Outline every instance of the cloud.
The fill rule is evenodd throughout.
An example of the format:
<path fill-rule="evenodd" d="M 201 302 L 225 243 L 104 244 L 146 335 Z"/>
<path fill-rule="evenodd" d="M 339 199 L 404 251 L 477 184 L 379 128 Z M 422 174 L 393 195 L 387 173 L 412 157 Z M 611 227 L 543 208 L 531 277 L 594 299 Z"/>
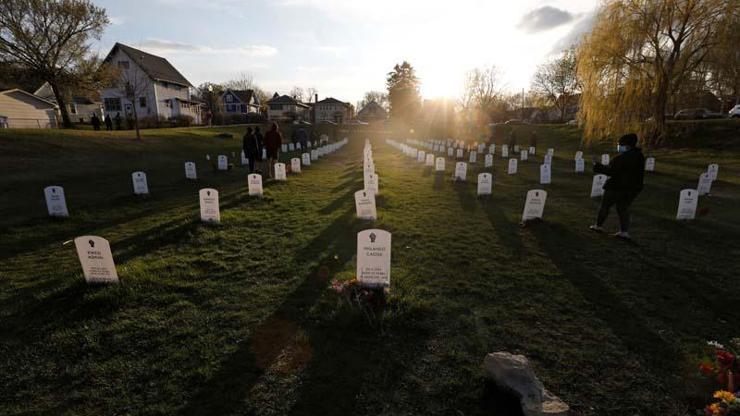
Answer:
<path fill-rule="evenodd" d="M 577 16 L 567 11 L 550 6 L 544 6 L 539 8 L 532 10 L 524 15 L 517 26 L 520 29 L 528 33 L 533 33 L 548 30 L 568 23 L 574 20 Z"/>
<path fill-rule="evenodd" d="M 593 10 L 587 13 L 577 21 L 566 35 L 561 38 L 554 44 L 550 54 L 555 54 L 559 53 L 573 45 L 579 43 L 583 35 L 591 31 L 596 21 L 598 10 Z"/>
<path fill-rule="evenodd" d="M 138 47 L 153 53 L 185 53 L 208 54 L 225 54 L 240 55 L 252 57 L 270 57 L 278 54 L 278 49 L 274 47 L 266 45 L 248 45 L 239 47 L 221 48 L 216 48 L 209 46 L 204 46 L 167 40 L 150 38 L 140 43 Z"/>
<path fill-rule="evenodd" d="M 125 17 L 119 16 L 110 16 L 109 19 L 110 24 L 116 26 L 118 26 L 124 24 L 126 21 Z"/>

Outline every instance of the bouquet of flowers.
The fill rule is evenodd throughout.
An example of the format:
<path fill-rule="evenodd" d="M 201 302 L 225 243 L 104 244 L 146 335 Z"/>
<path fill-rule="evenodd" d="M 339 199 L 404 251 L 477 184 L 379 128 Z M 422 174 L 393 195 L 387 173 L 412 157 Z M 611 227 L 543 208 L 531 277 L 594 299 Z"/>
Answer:
<path fill-rule="evenodd" d="M 740 348 L 740 338 L 733 338 L 728 346 L 723 345 L 716 341 L 709 341 L 708 344 L 713 350 L 713 355 L 705 358 L 698 367 L 701 374 L 716 381 L 720 389 L 714 393 L 713 398 L 719 400 L 705 407 L 705 414 L 709 416 L 740 416 L 740 364 L 737 359 Z"/>
<path fill-rule="evenodd" d="M 349 306 L 354 307 L 358 307 L 364 314 L 370 325 L 373 326 L 385 309 L 386 303 L 386 292 L 384 288 L 379 288 L 365 287 L 359 284 L 358 279 L 354 278 L 350 280 L 344 280 L 332 279 L 330 289 L 339 295 L 341 300 Z"/>

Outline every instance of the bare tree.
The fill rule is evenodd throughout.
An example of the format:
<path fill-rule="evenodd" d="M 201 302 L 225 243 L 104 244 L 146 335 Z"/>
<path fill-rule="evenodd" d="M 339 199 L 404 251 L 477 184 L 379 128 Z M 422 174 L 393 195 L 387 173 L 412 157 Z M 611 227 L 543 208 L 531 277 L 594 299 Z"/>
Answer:
<path fill-rule="evenodd" d="M 503 88 L 499 78 L 499 74 L 498 69 L 494 66 L 487 68 L 479 69 L 477 68 L 468 72 L 466 76 L 462 94 L 459 101 L 459 107 L 471 117 L 480 117 L 490 120 L 494 118 L 494 112 L 501 110 L 504 105 L 504 99 Z"/>
<path fill-rule="evenodd" d="M 238 90 L 250 90 L 255 88 L 256 86 L 253 75 L 247 72 L 243 72 L 238 74 L 236 78 L 230 80 L 223 83 L 223 87 L 227 89 Z"/>
<path fill-rule="evenodd" d="M 306 89 L 307 98 L 309 103 L 314 102 L 317 94 L 318 94 L 318 89 L 314 87 L 310 87 Z"/>
<path fill-rule="evenodd" d="M 363 99 L 359 102 L 357 108 L 361 109 L 371 102 L 375 102 L 387 111 L 389 107 L 389 101 L 387 92 L 379 91 L 369 91 L 364 94 Z"/>
<path fill-rule="evenodd" d="M 579 86 L 576 69 L 576 55 L 575 48 L 569 48 L 558 57 L 546 63 L 539 66 L 533 78 L 532 84 L 532 88 L 536 95 L 542 97 L 546 98 L 547 102 L 558 110 L 559 114 L 559 121 L 564 123 L 566 113 L 568 108 L 571 104 L 572 98 L 579 90 Z"/>
<path fill-rule="evenodd" d="M 118 88 L 124 97 L 131 103 L 134 121 L 134 125 L 137 139 L 141 140 L 139 125 L 137 106 L 141 107 L 143 101 L 147 106 L 152 104 L 147 102 L 146 93 L 150 84 L 149 77 L 142 69 L 145 57 L 143 56 L 131 56 L 134 62 L 127 67 L 118 67 L 119 77 L 119 83 Z"/>
<path fill-rule="evenodd" d="M 96 68 L 88 64 L 91 38 L 98 39 L 109 22 L 104 9 L 96 6 L 89 0 L 0 0 L 0 60 L 23 68 L 49 83 L 54 93 L 65 127 L 73 126 L 66 107 L 67 100 L 63 91 L 65 86 L 76 85 L 85 82 L 95 74 Z"/>
<path fill-rule="evenodd" d="M 304 97 L 304 92 L 303 88 L 296 86 L 295 86 L 290 90 L 290 95 L 298 101 L 303 101 Z"/>

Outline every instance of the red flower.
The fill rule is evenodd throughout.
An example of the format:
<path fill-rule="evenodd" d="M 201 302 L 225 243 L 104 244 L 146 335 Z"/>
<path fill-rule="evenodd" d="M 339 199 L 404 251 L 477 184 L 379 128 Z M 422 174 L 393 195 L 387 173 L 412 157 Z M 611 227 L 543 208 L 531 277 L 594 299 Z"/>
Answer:
<path fill-rule="evenodd" d="M 714 369 L 712 365 L 707 363 L 703 363 L 699 365 L 699 372 L 705 376 L 709 376 L 713 374 L 714 373 Z"/>
<path fill-rule="evenodd" d="M 729 352 L 722 350 L 717 350 L 716 353 L 716 358 L 719 363 L 724 367 L 727 368 L 731 367 L 734 362 L 735 358 L 733 354 Z"/>

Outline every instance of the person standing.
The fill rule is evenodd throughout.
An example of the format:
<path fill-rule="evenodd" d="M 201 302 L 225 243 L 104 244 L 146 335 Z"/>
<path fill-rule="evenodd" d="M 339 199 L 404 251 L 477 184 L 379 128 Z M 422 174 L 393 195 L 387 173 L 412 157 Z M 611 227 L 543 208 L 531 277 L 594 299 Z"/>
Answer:
<path fill-rule="evenodd" d="M 510 152 L 513 152 L 517 142 L 516 133 L 516 129 L 512 128 L 509 135 L 508 146 Z"/>
<path fill-rule="evenodd" d="M 118 112 L 115 117 L 116 130 L 122 130 L 122 118 L 120 114 L 120 112 Z"/>
<path fill-rule="evenodd" d="M 248 159 L 250 173 L 256 173 L 256 163 L 261 160 L 261 156 L 258 145 L 256 137 L 251 127 L 247 127 L 245 135 L 243 137 L 243 150 L 245 155 Z"/>
<path fill-rule="evenodd" d="M 260 163 L 256 165 L 257 173 L 262 174 L 263 166 L 263 159 L 264 139 L 259 126 L 256 125 L 254 135 L 257 143 L 258 155 L 256 160 Z"/>
<path fill-rule="evenodd" d="M 273 122 L 270 130 L 265 135 L 264 144 L 267 154 L 267 166 L 269 178 L 273 178 L 274 174 L 274 165 L 278 159 L 278 153 L 283 139 L 278 127 L 277 123 Z"/>
<path fill-rule="evenodd" d="M 629 240 L 630 215 L 629 208 L 643 188 L 645 159 L 641 149 L 637 147 L 638 137 L 633 133 L 622 136 L 619 140 L 617 149 L 619 153 L 607 166 L 595 161 L 593 168 L 594 172 L 609 176 L 603 187 L 605 191 L 603 196 L 595 225 L 590 226 L 591 231 L 604 232 L 603 225 L 613 204 L 616 206 L 619 217 L 620 229 L 614 236 L 623 239 Z"/>
<path fill-rule="evenodd" d="M 113 125 L 111 116 L 106 114 L 105 116 L 104 114 L 104 122 L 106 127 L 106 131 L 112 131 L 113 129 Z"/>
<path fill-rule="evenodd" d="M 95 113 L 93 113 L 91 119 L 91 123 L 95 131 L 99 131 L 100 129 L 101 124 L 100 120 Z"/>

